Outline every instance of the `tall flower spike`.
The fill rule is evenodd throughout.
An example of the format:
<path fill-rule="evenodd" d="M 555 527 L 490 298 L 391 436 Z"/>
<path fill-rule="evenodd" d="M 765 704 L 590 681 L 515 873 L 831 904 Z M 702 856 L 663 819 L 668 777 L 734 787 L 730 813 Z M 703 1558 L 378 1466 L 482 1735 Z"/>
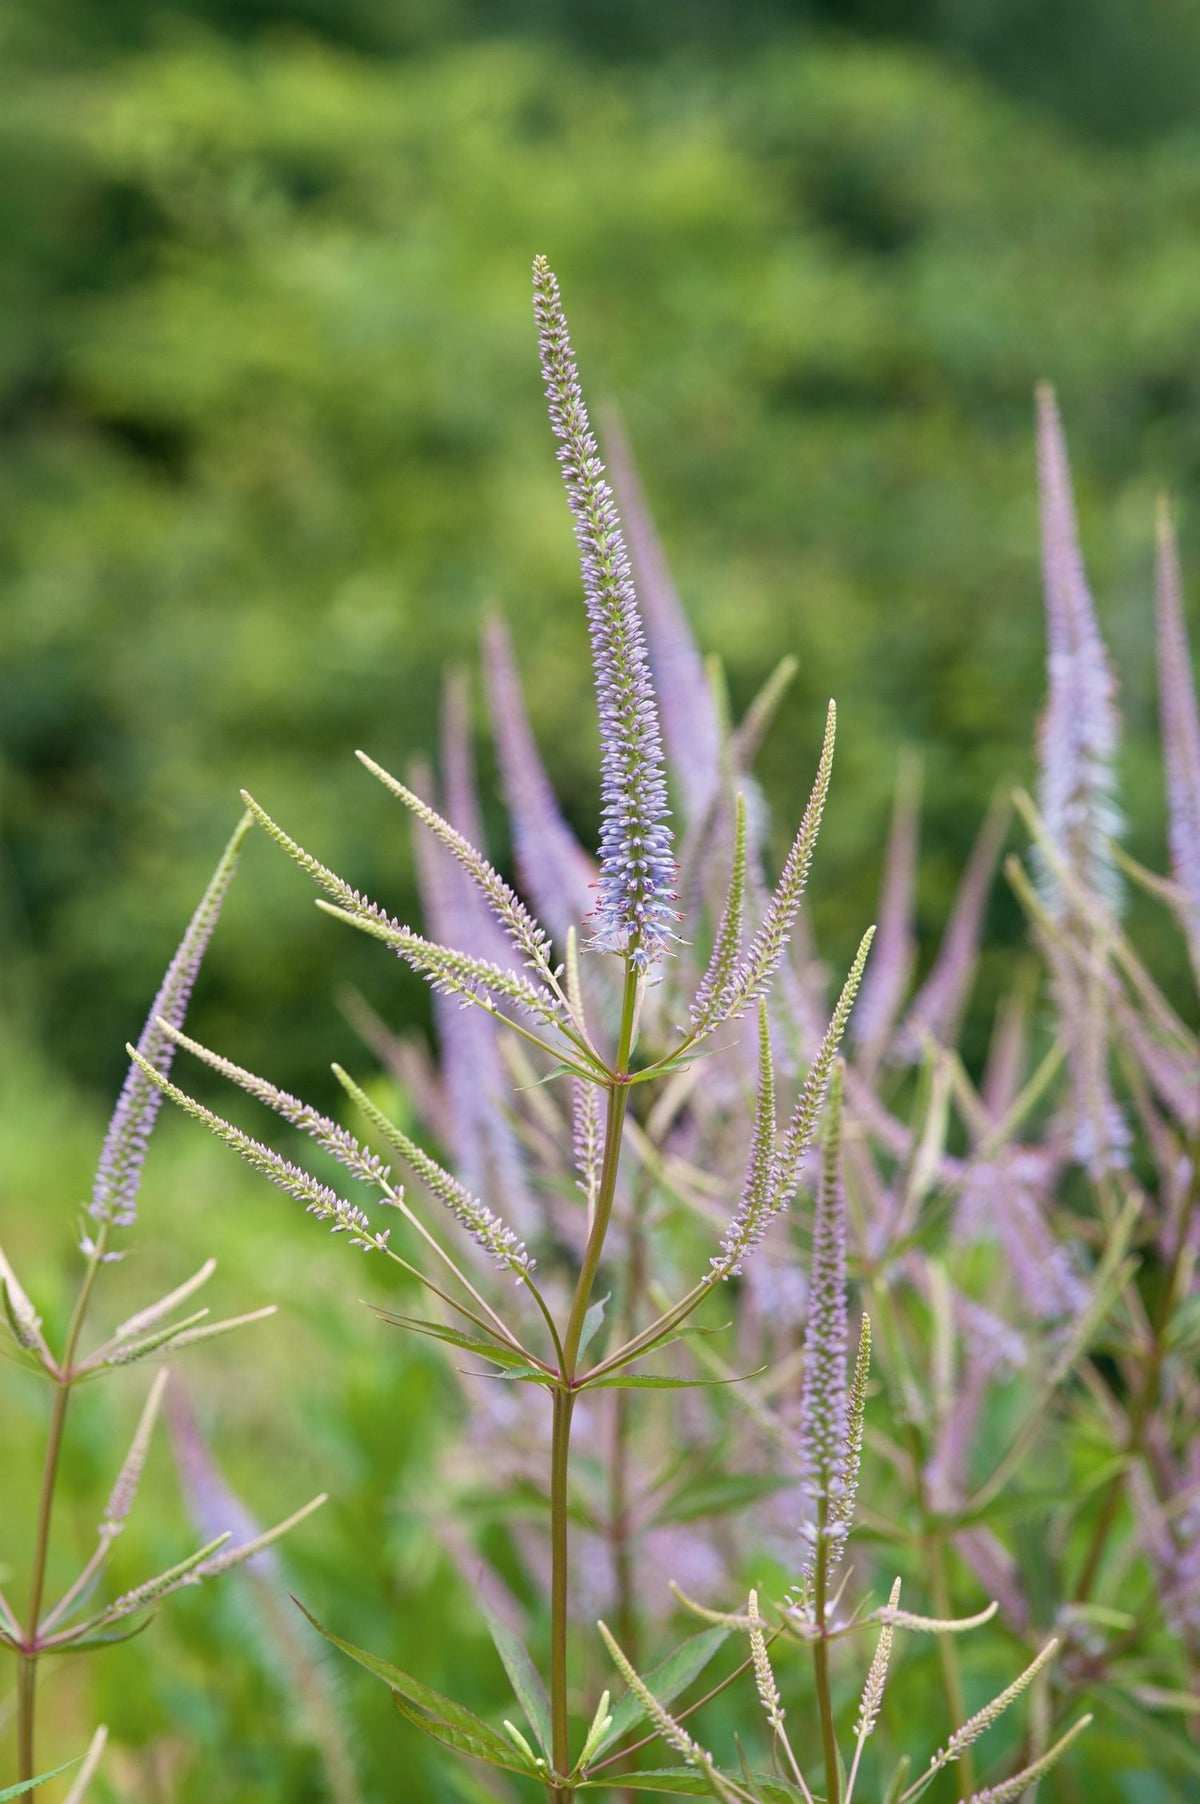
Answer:
<path fill-rule="evenodd" d="M 593 946 L 626 954 L 643 971 L 661 959 L 674 935 L 676 869 L 672 852 L 661 738 L 645 640 L 620 525 L 583 401 L 556 278 L 541 255 L 533 265 L 534 305 L 543 378 L 579 549 L 598 701 L 602 758 L 602 819 L 598 899 L 593 915 Z"/>
<path fill-rule="evenodd" d="M 507 627 L 497 615 L 484 624 L 484 654 L 490 711 L 502 785 L 510 819 L 514 856 L 520 881 L 539 915 L 560 941 L 587 916 L 594 902 L 596 870 L 567 825 L 541 759 L 527 713 Z"/>
<path fill-rule="evenodd" d="M 1120 891 L 1110 843 L 1122 825 L 1114 799 L 1114 763 L 1119 735 L 1115 680 L 1099 630 L 1080 551 L 1065 440 L 1053 388 L 1043 383 L 1037 390 L 1037 450 L 1042 526 L 1042 551 L 1048 648 L 1048 695 L 1039 730 L 1040 804 L 1046 827 L 1079 879 L 1095 894 L 1116 907 Z M 1058 916 L 1066 910 L 1061 885 L 1044 869 L 1043 882 L 1048 906 Z"/>
<path fill-rule="evenodd" d="M 136 1220 L 136 1199 L 148 1142 L 162 1099 L 162 1093 L 134 1061 L 130 1067 L 109 1124 L 94 1181 L 88 1215 L 100 1226 L 128 1227 Z M 252 816 L 245 814 L 233 834 L 162 981 L 136 1048 L 142 1057 L 165 1074 L 170 1067 L 175 1048 L 159 1019 L 177 1027 L 183 1022 L 199 968 L 238 863 L 241 848 L 252 824 Z"/>
<path fill-rule="evenodd" d="M 829 1124 L 814 1220 L 809 1316 L 805 1339 L 798 1454 L 808 1493 L 818 1510 L 819 1526 L 809 1525 L 811 1548 L 804 1577 L 810 1577 L 821 1559 L 829 1570 L 840 1557 L 847 1526 L 839 1511 L 847 1486 L 848 1397 L 847 1388 L 848 1323 L 846 1293 L 847 1271 L 845 1202 L 841 1171 L 842 1071 L 838 1066 L 831 1089 Z"/>
<path fill-rule="evenodd" d="M 1158 513 L 1156 583 L 1158 683 L 1169 819 L 1168 836 L 1173 875 L 1187 897 L 1196 936 L 1200 938 L 1200 726 L 1182 598 L 1178 553 L 1169 507 L 1163 499 Z"/>

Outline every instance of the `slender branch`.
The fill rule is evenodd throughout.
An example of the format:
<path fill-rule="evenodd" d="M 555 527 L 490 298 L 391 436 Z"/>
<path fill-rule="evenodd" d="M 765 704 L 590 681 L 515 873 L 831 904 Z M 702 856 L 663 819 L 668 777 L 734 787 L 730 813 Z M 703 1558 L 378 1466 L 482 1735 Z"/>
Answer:
<path fill-rule="evenodd" d="M 571 1308 L 564 1344 L 564 1376 L 569 1384 L 574 1381 L 580 1340 L 612 1213 L 624 1125 L 629 1096 L 628 1078 L 640 984 L 638 972 L 631 958 L 627 960 L 616 1061 L 609 1082 L 604 1152 L 594 1217 Z"/>
<path fill-rule="evenodd" d="M 37 1667 L 39 1652 L 39 1624 L 42 1610 L 54 1499 L 67 1415 L 74 1376 L 74 1362 L 94 1284 L 106 1249 L 110 1223 L 105 1219 L 98 1228 L 95 1247 L 89 1257 L 69 1324 L 57 1378 L 42 1473 L 24 1644 L 18 1651 L 18 1778 L 27 1782 L 35 1776 L 36 1700 Z M 35 1793 L 27 1794 L 32 1804 Z"/>
<path fill-rule="evenodd" d="M 826 1780 L 826 1804 L 841 1804 L 840 1771 L 829 1674 L 827 1625 L 828 1549 L 828 1499 L 822 1495 L 818 1508 L 818 1550 L 815 1568 L 813 1606 L 817 1633 L 813 1643 L 813 1658 Z"/>
<path fill-rule="evenodd" d="M 571 1769 L 567 1692 L 567 1654 L 569 1575 L 568 1564 L 568 1492 L 571 1422 L 575 1397 L 566 1387 L 554 1391 L 551 1480 L 552 1592 L 551 1601 L 551 1672 L 552 1762 L 557 1773 L 566 1774 Z M 573 1788 L 555 1786 L 550 1793 L 555 1804 L 565 1804 Z"/>

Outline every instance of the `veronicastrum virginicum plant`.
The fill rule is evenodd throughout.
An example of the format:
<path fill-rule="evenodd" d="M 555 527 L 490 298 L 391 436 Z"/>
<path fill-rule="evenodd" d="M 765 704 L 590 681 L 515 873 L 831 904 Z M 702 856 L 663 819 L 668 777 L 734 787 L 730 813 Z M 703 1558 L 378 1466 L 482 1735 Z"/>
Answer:
<path fill-rule="evenodd" d="M 323 1495 L 266 1533 L 251 1532 L 231 1546 L 232 1534 L 223 1528 L 168 1570 L 144 1580 L 106 1604 L 95 1594 L 135 1502 L 169 1373 L 161 1368 L 151 1384 L 127 1455 L 119 1470 L 98 1528 L 95 1549 L 70 1586 L 50 1604 L 45 1597 L 55 1497 L 70 1403 L 80 1386 L 135 1365 L 166 1360 L 182 1350 L 273 1314 L 273 1306 L 212 1323 L 207 1307 L 180 1315 L 217 1267 L 213 1258 L 167 1295 L 133 1313 L 86 1352 L 82 1344 L 98 1283 L 106 1267 L 122 1258 L 121 1238 L 134 1224 L 147 1145 L 163 1099 L 138 1062 L 154 1060 L 160 1070 L 168 1067 L 199 969 L 252 821 L 248 815 L 241 820 L 163 978 L 106 1133 L 79 1242 L 84 1267 L 59 1351 L 54 1349 L 34 1304 L 0 1248 L 0 1300 L 7 1337 L 15 1359 L 51 1386 L 51 1401 L 31 1560 L 23 1609 L 0 1592 L 0 1645 L 15 1655 L 17 1671 L 18 1784 L 0 1797 L 31 1796 L 38 1782 L 55 1774 L 35 1775 L 37 1681 L 39 1668 L 51 1656 L 102 1648 L 142 1631 L 161 1602 L 180 1587 L 198 1584 L 254 1557 L 326 1500 Z M 82 1801 L 105 1747 L 106 1729 L 98 1729 L 69 1794 L 72 1804 Z"/>
<path fill-rule="evenodd" d="M 360 1248 L 393 1261 L 442 1306 L 439 1319 L 389 1318 L 481 1358 L 520 1397 L 546 1393 L 549 1635 L 542 1666 L 500 1618 L 489 1621 L 529 1732 L 507 1721 L 502 1732 L 398 1668 L 328 1636 L 390 1685 L 401 1713 L 446 1747 L 537 1783 L 558 1804 L 585 1790 L 610 1787 L 849 1804 L 880 1707 L 892 1634 L 899 1625 L 948 1637 L 991 1616 L 919 1618 L 890 1603 L 864 1615 L 845 1602 L 839 1572 L 852 1519 L 867 1396 L 870 1326 L 864 1315 L 853 1381 L 848 1380 L 847 1231 L 842 1166 L 843 1078 L 837 1056 L 867 962 L 868 931 L 828 1019 L 798 971 L 792 945 L 830 779 L 835 734 L 832 704 L 811 798 L 777 883 L 766 885 L 761 866 L 762 806 L 749 767 L 787 673 L 780 673 L 736 730 L 729 729 L 681 625 L 627 467 L 636 556 L 654 598 L 643 618 L 615 505 L 583 403 L 555 276 L 541 257 L 534 264 L 534 301 L 547 402 L 578 542 L 600 717 L 603 820 L 595 879 L 557 811 L 520 710 L 508 640 L 494 622 L 487 650 L 499 748 L 524 886 L 564 948 L 559 960 L 545 928 L 480 849 L 461 733 L 447 732 L 445 815 L 369 758 L 363 763 L 408 807 L 427 836 L 422 856 L 431 916 L 441 915 L 447 932 L 431 939 L 400 923 L 308 853 L 247 796 L 250 815 L 318 885 L 326 912 L 382 941 L 435 988 L 443 1037 L 469 1043 L 468 1078 L 444 1112 L 443 1143 L 459 1141 L 454 1170 L 420 1147 L 345 1070 L 333 1068 L 377 1145 L 400 1161 L 463 1233 L 453 1252 L 369 1147 L 331 1118 L 159 1020 L 160 1046 L 131 1049 L 137 1071 L 288 1193 Z M 633 1647 L 636 1550 L 628 1536 L 631 1420 L 638 1393 L 725 1385 L 736 1373 L 680 1376 L 674 1360 L 700 1306 L 766 1261 L 796 1197 L 810 1192 L 810 1153 L 828 1113 L 817 1194 L 797 1447 L 805 1530 L 793 1591 L 765 1616 L 754 1592 L 743 1615 L 725 1614 L 645 1678 Z M 611 1391 L 615 1426 L 608 1521 L 619 1629 L 600 1633 L 629 1691 L 612 1710 L 607 1689 L 574 1730 L 570 1670 L 584 1655 L 573 1643 L 572 1515 L 581 1483 L 572 1430 Z M 749 1635 L 747 1659 L 780 1759 L 776 1776 L 723 1770 L 670 1707 L 722 1640 L 737 1630 Z M 181 1046 L 280 1115 L 396 1211 L 414 1239 L 406 1256 L 360 1207 L 186 1093 L 168 1077 L 160 1048 Z M 1051 1657 L 1053 1640 L 993 1703 L 967 1716 L 952 1661 L 945 1686 L 959 1725 L 917 1780 L 901 1765 L 888 1796 L 913 1801 L 953 1763 L 979 1801 L 1013 1798 L 1052 1764 L 1079 1724 L 1010 1778 L 974 1793 L 970 1746 Z M 661 1192 L 711 1224 L 706 1258 L 670 1293 L 644 1269 L 655 1196 Z M 812 1652 L 819 1769 L 787 1736 L 769 1650 L 782 1637 Z M 846 1773 L 839 1748 L 829 1649 L 870 1622 L 880 1627 Z M 739 1185 L 702 1183 L 705 1084 L 727 1122 L 751 1121 Z M 570 1146 L 576 1202 L 546 1193 L 539 1225 L 514 1152 L 514 1122 L 532 1156 Z M 668 821 L 664 736 L 675 756 L 688 826 L 677 856 Z M 661 1736 L 684 1763 L 659 1773 L 637 1770 L 637 1750 Z M 499 1111 L 487 1091 L 503 1070 L 517 1078 L 525 1112 Z M 757 1017 L 757 1055 L 748 1068 L 740 1020 Z M 672 665 L 661 718 L 651 667 Z M 753 1412 L 767 1432 L 782 1425 L 759 1394 Z M 622 1282 L 619 1303 L 598 1289 L 602 1269 Z M 712 949 L 692 962 L 692 916 Z M 437 1116 L 436 1083 L 409 1062 Z M 488 1264 L 516 1285 L 498 1297 Z M 652 1355 L 667 1356 L 666 1368 L 632 1371 Z M 886 1029 L 896 996 L 875 1007 Z M 728 874 L 714 897 L 717 862 Z"/>

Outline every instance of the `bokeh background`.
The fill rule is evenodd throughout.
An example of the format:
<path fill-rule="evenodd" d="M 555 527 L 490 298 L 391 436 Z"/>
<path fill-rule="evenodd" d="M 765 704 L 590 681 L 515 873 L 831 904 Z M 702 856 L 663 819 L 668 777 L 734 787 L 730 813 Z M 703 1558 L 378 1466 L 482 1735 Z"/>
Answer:
<path fill-rule="evenodd" d="M 801 660 L 761 769 L 783 835 L 806 792 L 828 694 L 842 710 L 838 773 L 812 892 L 817 943 L 842 963 L 872 909 L 897 758 L 919 750 L 926 781 L 920 906 L 928 951 L 974 831 L 996 783 L 1029 776 L 1043 667 L 1030 397 L 1037 378 L 1056 382 L 1071 440 L 1086 553 L 1123 692 L 1130 849 L 1163 866 L 1150 623 L 1152 514 L 1160 487 L 1176 495 L 1187 561 L 1200 468 L 1200 12 L 1189 0 L 1082 0 L 1067 9 L 1007 0 L 200 0 L 170 8 L 133 0 L 10 0 L 0 13 L 0 946 L 5 1076 L 0 1225 L 53 1323 L 69 1292 L 74 1219 L 124 1054 L 248 786 L 322 858 L 405 917 L 415 907 L 407 825 L 351 758 L 357 744 L 397 771 L 434 742 L 442 672 L 475 663 L 484 606 L 499 605 L 514 628 L 532 711 L 572 821 L 592 840 L 597 804 L 585 639 L 572 546 L 540 394 L 528 297 L 530 256 L 544 250 L 560 275 L 589 395 L 619 405 L 687 607 L 741 707 L 786 652 Z M 399 1648 L 432 1679 L 491 1658 L 466 1631 L 470 1608 L 421 1528 L 423 1464 L 442 1392 L 436 1362 L 380 1345 L 342 1260 L 177 1122 L 167 1122 L 150 1171 L 138 1255 L 113 1275 L 113 1309 L 218 1249 L 230 1308 L 280 1296 L 291 1330 L 261 1330 L 253 1385 L 232 1352 L 196 1359 L 196 1386 L 256 1509 L 281 1514 L 320 1485 L 338 1499 L 295 1557 L 315 1599 L 339 1598 L 351 1638 Z M 222 1604 L 187 1599 L 156 1660 L 143 1641 L 54 1688 L 63 1733 L 103 1710 L 130 1748 L 115 1797 L 291 1799 L 322 1795 L 271 1674 L 211 1677 Z M 324 1102 L 329 1058 L 364 1061 L 338 995 L 357 984 L 395 1026 L 425 1020 L 419 986 L 321 918 L 286 861 L 254 844 L 221 928 L 193 1017 L 200 1036 Z M 40 1401 L 5 1373 L 0 1561 L 21 1570 Z M 85 1541 L 135 1389 L 80 1419 L 63 1528 Z M 381 1700 L 350 1685 L 371 1795 L 384 1797 L 398 1734 Z M 186 1531 L 162 1465 L 164 1506 L 140 1547 L 169 1561 Z M 506 849 L 480 706 L 480 756 L 495 853 Z M 999 897 L 993 927 L 1001 942 L 1019 930 Z"/>

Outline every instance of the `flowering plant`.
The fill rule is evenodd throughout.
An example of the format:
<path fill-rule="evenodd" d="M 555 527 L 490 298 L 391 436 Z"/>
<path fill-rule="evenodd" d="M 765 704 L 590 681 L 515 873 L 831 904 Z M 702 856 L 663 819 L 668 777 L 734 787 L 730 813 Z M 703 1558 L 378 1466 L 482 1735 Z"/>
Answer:
<path fill-rule="evenodd" d="M 766 814 L 752 764 L 789 673 L 777 671 L 738 725 L 690 638 L 618 427 L 610 457 L 629 547 L 585 408 L 555 276 L 539 257 L 533 285 L 543 377 L 580 556 L 600 723 L 602 828 L 594 866 L 560 813 L 533 739 L 506 628 L 488 622 L 484 659 L 520 890 L 485 855 L 462 686 L 447 686 L 440 806 L 362 753 L 363 764 L 414 816 L 429 935 L 402 923 L 303 848 L 254 799 L 138 1045 L 101 1169 L 85 1251 L 90 1284 L 125 1219 L 155 1105 L 164 1094 L 356 1248 L 390 1263 L 423 1304 L 378 1314 L 475 1362 L 463 1379 L 470 1428 L 450 1495 L 482 1484 L 509 1534 L 506 1573 L 445 1515 L 439 1530 L 471 1578 L 516 1703 L 500 1725 L 314 1622 L 321 1635 L 386 1683 L 409 1725 L 489 1771 L 476 1795 L 506 1797 L 515 1778 L 560 1804 L 588 1790 L 849 1804 L 868 1787 L 890 1804 L 958 1792 L 978 1804 L 1019 1798 L 1059 1761 L 1092 1719 L 1080 1703 L 1195 1720 L 1200 1598 L 1192 1409 L 1200 1087 L 1196 1038 L 1128 943 L 1117 910 L 1130 879 L 1170 908 L 1200 969 L 1200 740 L 1170 520 L 1159 521 L 1158 620 L 1173 876 L 1153 877 L 1118 848 L 1116 693 L 1079 551 L 1061 422 L 1048 389 L 1037 405 L 1050 666 L 1038 807 L 1018 794 L 1036 860 L 1006 864 L 1046 964 L 1052 1023 L 1035 1019 L 1027 981 L 1005 999 L 978 1083 L 956 1049 L 1009 807 L 988 814 L 936 956 L 913 987 L 917 785 L 902 770 L 879 910 L 830 1006 L 801 909 L 834 766 L 835 708 L 829 708 L 810 798 L 776 882 L 766 879 Z M 438 1148 L 426 1150 L 372 1080 L 333 1071 L 365 1127 L 358 1132 L 184 1033 L 182 1003 L 242 835 L 254 822 L 316 883 L 325 912 L 384 944 L 434 988 L 441 1068 L 355 1008 Z M 882 1735 L 896 1629 L 931 1637 L 951 1730 L 922 1766 Z M 383 1206 L 383 1218 L 192 1096 L 169 1072 L 179 1047 L 265 1106 Z M 58 1384 L 75 1359 L 51 1360 L 31 1306 L 5 1266 L 10 1328 Z M 982 1774 L 977 1743 L 1024 1691 L 1033 1705 L 1023 1742 Z M 793 1648 L 811 1665 L 812 1736 L 799 1739 L 775 1669 Z M 963 1668 L 958 1638 L 994 1620 L 1003 1630 L 998 1686 Z M 188 1323 L 146 1334 L 188 1286 L 102 1348 L 174 1349 L 199 1332 Z M 29 1633 L 3 1605 L 30 1702 L 36 1658 L 53 1647 L 35 1597 Z M 646 1653 L 677 1607 L 704 1625 L 650 1665 Z M 743 1678 L 761 1722 L 731 1736 L 728 1703 Z M 208 1545 L 159 1590 L 229 1561 Z M 1164 1763 L 1195 1772 L 1194 1747 L 1163 1732 Z M 842 1647 L 874 1638 L 860 1689 Z M 714 1754 L 694 1721 L 703 1704 L 729 1747 Z M 901 1580 L 928 1596 L 930 1614 L 900 1607 Z M 1066 1487 L 1052 1468 L 1066 1445 L 1079 1468 Z M 1035 1545 L 1011 1529 L 1039 1516 L 1049 1527 Z M 782 1571 L 773 1601 L 747 1569 Z M 384 1158 L 403 1166 L 421 1196 L 413 1201 Z M 870 1356 L 879 1341 L 887 1425 Z M 871 1536 L 849 1564 L 856 1520 Z"/>

